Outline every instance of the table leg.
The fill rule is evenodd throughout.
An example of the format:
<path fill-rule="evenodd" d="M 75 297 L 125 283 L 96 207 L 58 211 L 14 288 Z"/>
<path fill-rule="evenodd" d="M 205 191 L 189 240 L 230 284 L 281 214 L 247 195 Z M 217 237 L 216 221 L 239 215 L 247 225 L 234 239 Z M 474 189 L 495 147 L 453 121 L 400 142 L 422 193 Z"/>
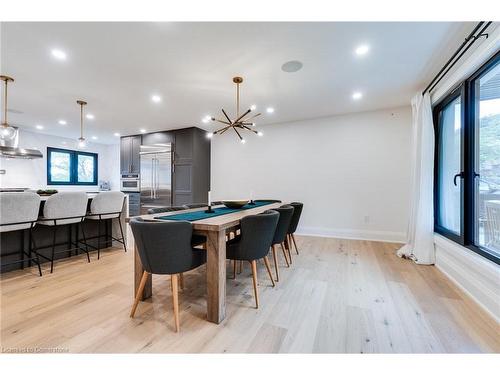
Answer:
<path fill-rule="evenodd" d="M 134 244 L 134 299 L 136 295 L 140 285 L 142 276 L 144 271 L 136 245 Z M 141 301 L 146 299 L 152 296 L 152 277 L 150 273 L 148 277 L 142 294 Z"/>
<path fill-rule="evenodd" d="M 210 231 L 206 232 L 207 238 L 207 320 L 218 324 L 224 320 L 226 312 L 226 306 L 225 302 L 226 294 L 226 249 L 225 230 L 220 231 Z"/>

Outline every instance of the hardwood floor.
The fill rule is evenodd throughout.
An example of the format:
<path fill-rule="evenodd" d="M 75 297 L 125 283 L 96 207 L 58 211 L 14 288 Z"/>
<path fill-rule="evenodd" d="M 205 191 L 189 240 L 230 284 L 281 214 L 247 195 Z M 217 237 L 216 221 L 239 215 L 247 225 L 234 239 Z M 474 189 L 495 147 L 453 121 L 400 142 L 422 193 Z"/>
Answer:
<path fill-rule="evenodd" d="M 273 289 L 263 262 L 258 263 L 259 285 L 259 310 L 255 309 L 251 271 L 248 264 L 244 265 L 243 272 L 232 280 L 232 265 L 228 261 L 227 300 L 227 318 L 220 326 L 206 321 L 205 268 L 184 274 L 184 289 L 180 291 L 180 333 L 175 333 L 171 301 L 170 277 L 153 276 L 154 297 L 150 300 L 139 303 L 134 319 L 128 318 L 133 301 L 133 254 L 119 249 L 104 251 L 99 262 L 94 255 L 90 264 L 82 257 L 68 259 L 58 263 L 54 274 L 45 273 L 42 278 L 37 276 L 35 268 L 3 274 L 1 282 L 1 344 L 3 352 L 16 348 L 56 348 L 73 352 L 115 353 L 122 352 L 281 352 L 329 353 L 500 352 L 500 326 L 433 266 L 417 266 L 396 256 L 395 251 L 400 245 L 387 243 L 308 237 L 297 237 L 300 255 L 292 254 L 293 265 L 286 269 L 283 257 L 278 257 L 280 263 L 280 281 Z"/>

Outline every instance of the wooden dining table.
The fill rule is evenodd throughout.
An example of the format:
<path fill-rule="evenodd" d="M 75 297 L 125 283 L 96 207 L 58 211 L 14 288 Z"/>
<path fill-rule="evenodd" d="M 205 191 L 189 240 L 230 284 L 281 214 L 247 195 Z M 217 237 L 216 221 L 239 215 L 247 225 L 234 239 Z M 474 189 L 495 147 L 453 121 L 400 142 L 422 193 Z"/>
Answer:
<path fill-rule="evenodd" d="M 207 253 L 206 273 L 207 281 L 207 320 L 211 322 L 219 324 L 225 319 L 226 313 L 226 233 L 240 225 L 240 221 L 243 217 L 260 213 L 270 209 L 279 207 L 284 203 L 270 203 L 253 208 L 241 210 L 223 215 L 192 221 L 193 229 L 194 234 L 200 234 L 207 237 L 206 249 Z M 136 296 L 144 270 L 134 241 L 133 245 L 134 249 L 134 297 Z M 146 220 L 165 221 L 165 219 L 158 219 L 156 218 L 196 211 L 206 210 L 208 208 L 201 208 L 170 212 L 137 216 Z M 150 274 L 140 300 L 144 300 L 152 296 L 152 279 Z M 133 241 L 132 235 L 130 240 Z"/>

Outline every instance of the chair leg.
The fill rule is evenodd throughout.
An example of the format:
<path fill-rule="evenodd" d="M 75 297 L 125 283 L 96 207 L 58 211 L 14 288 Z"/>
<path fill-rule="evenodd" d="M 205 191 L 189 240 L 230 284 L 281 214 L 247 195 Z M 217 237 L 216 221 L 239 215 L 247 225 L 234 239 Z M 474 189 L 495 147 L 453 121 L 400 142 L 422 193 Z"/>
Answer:
<path fill-rule="evenodd" d="M 257 270 L 256 261 L 254 260 L 251 261 L 252 274 L 254 291 L 256 307 L 258 310 L 259 305 L 257 283 Z"/>
<path fill-rule="evenodd" d="M 275 282 L 271 272 L 270 264 L 268 259 L 266 255 L 263 259 L 270 278 L 272 283 L 273 287 L 275 287 Z"/>
<path fill-rule="evenodd" d="M 37 248 L 32 231 L 32 228 L 30 228 L 30 244 L 32 244 L 32 248 L 30 252 L 30 253 L 33 252 L 36 254 L 36 261 L 40 277 L 42 274 L 40 262 L 40 258 L 38 253 Z"/>
<path fill-rule="evenodd" d="M 56 236 L 57 227 L 58 226 L 54 225 L 53 235 L 53 239 L 51 255 L 51 264 L 50 273 L 53 273 L 54 259 L 55 250 Z"/>
<path fill-rule="evenodd" d="M 178 276 L 177 274 L 173 274 L 172 276 L 171 274 L 172 292 L 174 316 L 174 317 L 176 332 L 179 332 L 180 328 L 179 317 L 178 294 Z"/>
<path fill-rule="evenodd" d="M 288 268 L 289 266 L 290 268 L 290 263 L 289 263 L 285 248 L 284 247 L 282 243 L 280 245 L 283 252 L 284 257 Z"/>
<path fill-rule="evenodd" d="M 236 275 L 237 261 L 235 260 L 233 260 L 233 279 L 236 279 Z"/>
<path fill-rule="evenodd" d="M 243 261 L 240 260 L 239 263 L 239 269 L 238 273 L 241 274 L 242 272 L 243 265 Z"/>
<path fill-rule="evenodd" d="M 125 252 L 127 251 L 125 237 L 124 239 L 124 234 L 122 226 L 121 219 L 122 218 L 118 217 L 119 226 L 120 230 L 123 243 L 124 250 Z"/>
<path fill-rule="evenodd" d="M 141 298 L 145 285 L 149 275 L 147 271 L 144 271 L 136 294 L 132 308 L 130 313 L 130 317 L 133 318 L 135 314 L 136 309 Z"/>
<path fill-rule="evenodd" d="M 180 273 L 179 276 L 179 280 L 180 288 L 183 289 L 184 289 L 184 282 L 183 273 Z"/>
<path fill-rule="evenodd" d="M 299 254 L 298 249 L 295 238 L 294 234 L 293 233 L 290 235 L 293 241 L 297 255 Z"/>
<path fill-rule="evenodd" d="M 279 282 L 279 270 L 277 256 L 275 245 L 272 245 L 272 249 L 274 262 L 276 274 L 276 282 Z"/>
<path fill-rule="evenodd" d="M 100 245 L 101 233 L 100 229 L 101 229 L 101 219 L 97 220 L 98 224 L 98 243 L 97 247 L 98 257 L 98 261 L 100 258 Z"/>
<path fill-rule="evenodd" d="M 84 230 L 84 226 L 83 223 L 80 223 L 80 227 L 82 232 L 82 236 L 85 248 L 85 250 L 87 257 L 88 263 L 90 263 L 90 259 L 88 247 Z M 77 240 L 77 248 L 78 246 L 78 238 Z M 78 226 L 77 228 L 77 234 L 78 232 Z"/>

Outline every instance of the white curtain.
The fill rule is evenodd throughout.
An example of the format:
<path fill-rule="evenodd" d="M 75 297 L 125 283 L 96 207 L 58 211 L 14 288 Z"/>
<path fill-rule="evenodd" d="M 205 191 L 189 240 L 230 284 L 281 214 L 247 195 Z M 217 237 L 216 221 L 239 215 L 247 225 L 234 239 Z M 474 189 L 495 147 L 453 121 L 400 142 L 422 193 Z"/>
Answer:
<path fill-rule="evenodd" d="M 434 148 L 434 134 L 431 103 L 429 94 L 417 93 L 411 101 L 412 107 L 412 173 L 410 203 L 410 212 L 407 243 L 397 252 L 398 256 L 410 258 L 419 264 L 435 264 L 434 235 L 433 192 Z"/>

